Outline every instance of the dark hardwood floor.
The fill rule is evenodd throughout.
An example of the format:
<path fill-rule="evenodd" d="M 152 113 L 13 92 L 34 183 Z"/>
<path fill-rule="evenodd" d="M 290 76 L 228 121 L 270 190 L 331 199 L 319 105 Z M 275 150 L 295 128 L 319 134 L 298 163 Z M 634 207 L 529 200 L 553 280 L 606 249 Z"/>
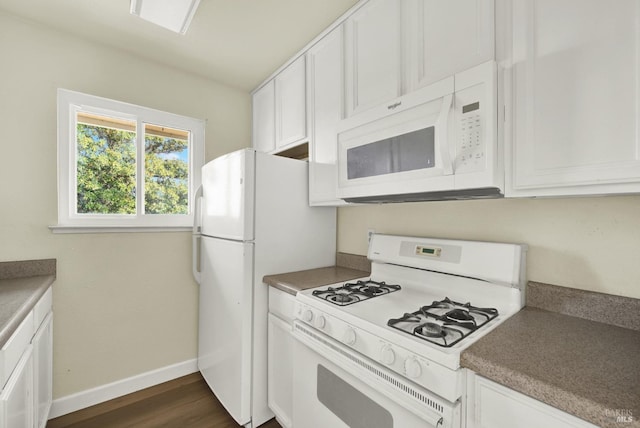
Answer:
<path fill-rule="evenodd" d="M 235 428 L 239 427 L 211 392 L 199 372 L 152 387 L 51 420 L 47 424 L 46 428 L 154 428 L 158 427 L 173 428 Z M 259 428 L 282 428 L 274 419 Z"/>

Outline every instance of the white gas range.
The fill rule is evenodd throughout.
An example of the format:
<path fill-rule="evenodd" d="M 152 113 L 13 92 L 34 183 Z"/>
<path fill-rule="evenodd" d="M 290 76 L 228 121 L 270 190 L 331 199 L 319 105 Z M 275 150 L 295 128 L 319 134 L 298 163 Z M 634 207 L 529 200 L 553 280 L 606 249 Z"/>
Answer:
<path fill-rule="evenodd" d="M 465 374 L 459 365 L 461 352 L 523 307 L 526 246 L 521 245 L 381 235 L 374 235 L 370 243 L 368 256 L 372 263 L 371 277 L 299 292 L 296 298 L 294 373 L 294 407 L 293 426 L 297 428 L 334 427 L 366 428 L 460 427 Z"/>

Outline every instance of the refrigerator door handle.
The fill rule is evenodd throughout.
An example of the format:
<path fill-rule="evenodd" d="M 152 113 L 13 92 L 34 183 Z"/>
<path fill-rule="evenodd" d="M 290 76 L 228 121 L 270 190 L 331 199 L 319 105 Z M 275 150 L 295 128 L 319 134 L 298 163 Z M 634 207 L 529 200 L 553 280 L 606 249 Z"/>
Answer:
<path fill-rule="evenodd" d="M 194 201 L 194 223 L 192 235 L 192 273 L 194 278 L 199 285 L 201 282 L 200 259 L 201 232 L 202 228 L 202 219 L 201 215 L 203 190 L 201 185 L 195 192 Z"/>
<path fill-rule="evenodd" d="M 201 285 L 201 272 L 199 268 L 200 254 L 201 236 L 194 234 L 192 237 L 192 270 L 193 276 L 197 283 Z"/>
<path fill-rule="evenodd" d="M 193 235 L 200 235 L 202 230 L 202 207 L 203 189 L 201 185 L 196 191 L 194 197 L 194 216 Z"/>

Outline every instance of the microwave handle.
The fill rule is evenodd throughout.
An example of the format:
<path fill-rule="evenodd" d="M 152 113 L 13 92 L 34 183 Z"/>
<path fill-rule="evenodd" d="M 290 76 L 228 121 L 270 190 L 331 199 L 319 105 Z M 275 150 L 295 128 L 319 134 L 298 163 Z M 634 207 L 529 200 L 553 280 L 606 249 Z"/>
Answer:
<path fill-rule="evenodd" d="M 449 132 L 449 125 L 448 123 L 453 100 L 453 94 L 449 94 L 444 96 L 441 110 L 436 123 L 437 134 L 439 149 L 443 170 L 443 175 L 453 175 L 453 166 L 449 149 L 449 140 L 448 136 Z"/>

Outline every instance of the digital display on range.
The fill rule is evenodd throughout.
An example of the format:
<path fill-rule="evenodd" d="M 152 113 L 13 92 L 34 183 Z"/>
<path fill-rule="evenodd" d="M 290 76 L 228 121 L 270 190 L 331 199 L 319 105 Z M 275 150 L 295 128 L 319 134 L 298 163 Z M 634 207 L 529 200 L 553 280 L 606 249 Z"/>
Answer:
<path fill-rule="evenodd" d="M 479 102 L 474 102 L 476 103 L 469 104 L 462 107 L 462 113 L 464 114 L 473 111 L 478 110 L 480 107 Z"/>
<path fill-rule="evenodd" d="M 415 250 L 415 254 L 421 256 L 440 257 L 442 250 L 441 248 L 435 247 L 430 247 L 424 246 L 418 245 Z"/>

